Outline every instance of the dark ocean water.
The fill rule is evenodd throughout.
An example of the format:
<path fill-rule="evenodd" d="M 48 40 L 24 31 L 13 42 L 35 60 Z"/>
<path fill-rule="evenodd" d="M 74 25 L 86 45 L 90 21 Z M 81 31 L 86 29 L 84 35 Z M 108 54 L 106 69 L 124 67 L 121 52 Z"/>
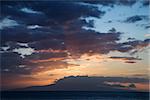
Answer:
<path fill-rule="evenodd" d="M 84 92 L 78 91 L 79 92 L 75 91 L 77 92 L 70 91 L 72 92 L 67 91 L 51 92 L 38 92 L 40 91 L 36 92 L 27 91 L 25 92 L 1 92 L 1 100 L 149 100 L 149 93 L 147 92 L 87 92 L 89 91 Z"/>

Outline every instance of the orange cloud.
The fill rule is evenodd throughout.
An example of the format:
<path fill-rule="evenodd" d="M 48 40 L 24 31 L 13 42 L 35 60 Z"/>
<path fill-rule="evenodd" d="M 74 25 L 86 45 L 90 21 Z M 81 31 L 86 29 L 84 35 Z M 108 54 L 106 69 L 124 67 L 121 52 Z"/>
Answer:
<path fill-rule="evenodd" d="M 40 53 L 58 53 L 63 52 L 67 52 L 67 50 L 58 50 L 48 49 L 46 50 L 35 50 L 35 52 Z"/>
<path fill-rule="evenodd" d="M 32 60 L 29 62 L 36 63 L 46 62 L 55 61 L 60 61 L 66 59 L 63 57 L 61 58 L 52 58 L 41 60 Z"/>

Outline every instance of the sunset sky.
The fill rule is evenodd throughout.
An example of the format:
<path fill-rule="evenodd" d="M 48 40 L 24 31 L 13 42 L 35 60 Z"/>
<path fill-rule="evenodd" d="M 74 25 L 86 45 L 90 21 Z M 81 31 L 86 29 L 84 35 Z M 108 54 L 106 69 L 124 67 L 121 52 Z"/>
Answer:
<path fill-rule="evenodd" d="M 93 1 L 87 0 L 62 0 L 60 1 L 21 1 L 1 1 L 0 32 L 1 30 L 1 45 L 0 49 L 1 57 L 1 85 L 2 89 L 8 89 L 21 88 L 31 86 L 41 86 L 51 84 L 60 79 L 71 76 L 106 77 L 111 77 L 115 79 L 117 77 L 122 78 L 127 77 L 133 79 L 138 78 L 148 80 L 149 64 L 150 33 L 149 2 L 148 0 L 97 0 Z M 135 85 L 137 90 L 144 91 L 148 91 L 148 81 L 139 81 L 127 82 L 123 81 L 117 82 L 112 80 L 104 83 L 108 84 L 127 85 L 131 83 Z"/>

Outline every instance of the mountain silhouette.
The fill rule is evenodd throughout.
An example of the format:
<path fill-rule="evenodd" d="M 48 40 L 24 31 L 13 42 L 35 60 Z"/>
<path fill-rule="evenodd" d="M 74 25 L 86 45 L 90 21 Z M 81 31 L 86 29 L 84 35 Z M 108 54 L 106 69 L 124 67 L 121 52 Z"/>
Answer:
<path fill-rule="evenodd" d="M 16 89 L 16 90 L 21 91 L 135 91 L 136 89 L 136 85 L 132 83 L 148 82 L 148 80 L 143 78 L 134 78 L 118 77 L 96 77 L 80 76 L 68 76 L 70 77 L 65 77 L 61 79 L 58 80 L 53 84 L 42 86 L 33 86 L 25 88 L 20 89 Z M 130 83 L 129 86 L 125 86 L 121 84 L 113 84 L 115 85 L 111 84 L 112 85 L 108 84 L 107 84 L 107 82 L 115 82 L 126 83 Z"/>

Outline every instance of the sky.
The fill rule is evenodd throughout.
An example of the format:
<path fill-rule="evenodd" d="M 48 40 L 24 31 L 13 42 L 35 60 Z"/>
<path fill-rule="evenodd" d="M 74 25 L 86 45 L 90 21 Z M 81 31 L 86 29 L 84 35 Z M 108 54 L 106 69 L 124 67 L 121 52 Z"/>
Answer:
<path fill-rule="evenodd" d="M 66 79 L 66 80 L 72 76 L 77 79 L 81 77 L 80 81 L 84 80 L 84 76 L 92 78 L 95 82 L 98 76 L 101 85 L 106 85 L 110 87 L 117 88 L 119 87 L 127 89 L 133 89 L 141 91 L 148 91 L 148 81 L 149 65 L 150 31 L 149 4 L 149 0 L 90 0 L 79 0 L 45 1 L 32 1 L 1 1 L 0 31 L 1 37 L 1 45 L 0 49 L 1 59 L 1 89 L 6 90 L 18 88 L 22 88 L 32 86 L 41 86 L 59 83 L 59 80 Z M 126 78 L 130 78 L 136 81 L 122 81 Z M 118 76 L 120 81 L 115 81 Z M 103 77 L 103 81 L 100 79 Z"/>

